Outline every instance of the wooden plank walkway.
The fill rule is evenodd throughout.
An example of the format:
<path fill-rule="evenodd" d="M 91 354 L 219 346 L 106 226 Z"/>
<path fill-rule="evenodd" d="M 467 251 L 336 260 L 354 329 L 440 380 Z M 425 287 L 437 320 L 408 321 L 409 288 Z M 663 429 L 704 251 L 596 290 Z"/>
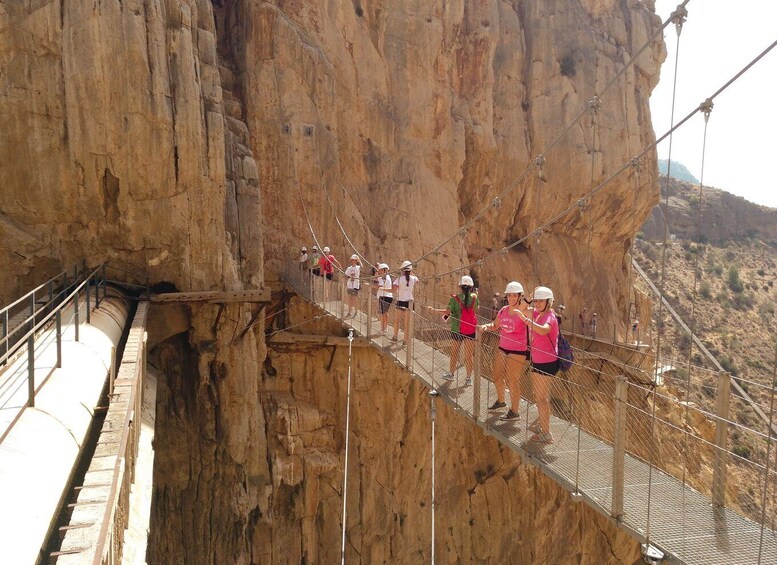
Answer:
<path fill-rule="evenodd" d="M 475 386 L 464 386 L 464 375 L 460 367 L 455 381 L 441 380 L 442 371 L 448 369 L 448 355 L 414 338 L 411 375 L 426 386 L 437 390 L 442 398 L 506 446 L 520 454 L 523 460 L 535 465 L 565 489 L 579 494 L 581 499 L 640 541 L 645 543 L 650 509 L 650 543 L 664 551 L 669 562 L 705 565 L 716 564 L 734 564 L 777 563 L 777 534 L 728 508 L 714 508 L 709 497 L 667 474 L 628 454 L 625 458 L 624 516 L 618 521 L 611 517 L 613 446 L 559 418 L 551 416 L 551 429 L 556 443 L 542 446 L 528 441 L 527 423 L 536 417 L 536 407 L 523 399 L 520 421 L 501 422 L 496 414 L 488 412 L 488 404 L 495 399 L 491 381 L 480 378 L 480 399 L 475 401 Z M 406 369 L 406 346 L 392 341 L 380 332 L 380 322 L 372 318 L 372 335 L 368 336 L 366 313 L 361 312 L 355 317 L 342 322 Z M 343 310 L 339 300 L 328 300 L 324 310 L 338 319 Z M 651 503 L 647 504 L 649 483 L 651 487 Z M 394 331 L 389 325 L 389 336 Z"/>

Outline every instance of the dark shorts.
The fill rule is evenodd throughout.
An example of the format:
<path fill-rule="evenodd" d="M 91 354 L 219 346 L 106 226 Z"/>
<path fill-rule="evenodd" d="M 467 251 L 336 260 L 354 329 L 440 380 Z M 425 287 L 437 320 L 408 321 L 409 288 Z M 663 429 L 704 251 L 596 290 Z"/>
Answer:
<path fill-rule="evenodd" d="M 393 300 L 393 297 L 389 297 L 381 296 L 379 299 L 379 313 L 384 314 L 388 311 Z"/>
<path fill-rule="evenodd" d="M 461 342 L 466 339 L 471 340 L 475 340 L 476 338 L 476 334 L 462 334 L 458 332 L 452 332 L 452 340 Z"/>
<path fill-rule="evenodd" d="M 332 280 L 333 276 L 333 273 L 326 273 L 325 277 L 326 277 L 327 280 Z"/>
<path fill-rule="evenodd" d="M 552 362 L 546 363 L 540 363 L 532 362 L 532 371 L 543 374 L 547 376 L 555 376 L 558 372 L 560 368 L 560 361 L 557 359 Z"/>
<path fill-rule="evenodd" d="M 528 351 L 518 351 L 508 350 L 501 347 L 498 349 L 506 355 L 513 355 L 522 356 L 528 359 L 529 355 Z"/>
<path fill-rule="evenodd" d="M 397 301 L 395 305 L 397 309 L 406 310 L 409 308 L 409 301 Z"/>
<path fill-rule="evenodd" d="M 359 288 L 347 288 L 346 291 L 348 295 L 354 296 L 358 295 L 359 291 Z"/>
<path fill-rule="evenodd" d="M 321 273 L 319 268 L 313 268 L 312 271 L 313 275 L 317 276 L 321 276 Z"/>

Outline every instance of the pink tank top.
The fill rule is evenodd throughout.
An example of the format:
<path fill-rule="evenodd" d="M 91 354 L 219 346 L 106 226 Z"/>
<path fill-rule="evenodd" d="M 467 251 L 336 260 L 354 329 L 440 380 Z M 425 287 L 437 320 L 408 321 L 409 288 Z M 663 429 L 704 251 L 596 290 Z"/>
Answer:
<path fill-rule="evenodd" d="M 505 350 L 523 352 L 527 350 L 527 327 L 518 314 L 510 313 L 510 306 L 505 306 L 497 314 L 500 324 L 500 332 L 499 347 Z"/>
<path fill-rule="evenodd" d="M 558 357 L 558 339 L 559 331 L 557 319 L 552 309 L 546 312 L 534 312 L 533 316 L 535 323 L 541 326 L 549 323 L 551 327 L 549 333 L 542 335 L 538 334 L 532 327 L 531 336 L 531 360 L 537 363 L 547 363 L 554 362 Z"/>

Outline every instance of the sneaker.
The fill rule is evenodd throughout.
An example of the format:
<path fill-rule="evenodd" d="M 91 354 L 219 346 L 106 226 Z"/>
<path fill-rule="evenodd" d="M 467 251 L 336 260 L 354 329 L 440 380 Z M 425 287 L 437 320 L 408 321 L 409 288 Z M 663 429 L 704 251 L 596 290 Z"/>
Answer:
<path fill-rule="evenodd" d="M 465 383 L 464 387 L 471 386 L 472 384 L 472 378 L 470 377 L 466 377 Z"/>
<path fill-rule="evenodd" d="M 554 443 L 554 439 L 552 433 L 548 432 L 544 432 L 540 431 L 533 434 L 528 440 L 535 443 L 546 444 L 550 444 Z"/>
<path fill-rule="evenodd" d="M 528 427 L 529 430 L 536 433 L 541 433 L 542 431 L 540 424 L 538 420 L 539 419 L 536 419 L 530 423 Z"/>
<path fill-rule="evenodd" d="M 442 379 L 449 381 L 453 381 L 454 379 L 454 375 L 450 372 L 446 372 L 442 374 Z"/>
<path fill-rule="evenodd" d="M 506 407 L 506 403 L 497 400 L 487 409 L 492 410 L 497 410 Z"/>
<path fill-rule="evenodd" d="M 503 421 L 510 421 L 519 419 L 520 416 L 511 409 L 509 409 L 506 413 L 502 415 L 499 419 Z"/>

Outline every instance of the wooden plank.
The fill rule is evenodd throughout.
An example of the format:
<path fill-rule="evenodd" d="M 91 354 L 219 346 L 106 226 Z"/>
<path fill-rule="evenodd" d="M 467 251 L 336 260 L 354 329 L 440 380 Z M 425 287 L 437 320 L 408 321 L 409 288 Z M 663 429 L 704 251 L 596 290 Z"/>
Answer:
<path fill-rule="evenodd" d="M 164 293 L 151 296 L 150 301 L 156 303 L 206 302 L 221 303 L 251 302 L 258 303 L 269 303 L 271 300 L 271 291 L 267 288 L 253 290 L 219 291 L 204 291 L 186 292 Z"/>

